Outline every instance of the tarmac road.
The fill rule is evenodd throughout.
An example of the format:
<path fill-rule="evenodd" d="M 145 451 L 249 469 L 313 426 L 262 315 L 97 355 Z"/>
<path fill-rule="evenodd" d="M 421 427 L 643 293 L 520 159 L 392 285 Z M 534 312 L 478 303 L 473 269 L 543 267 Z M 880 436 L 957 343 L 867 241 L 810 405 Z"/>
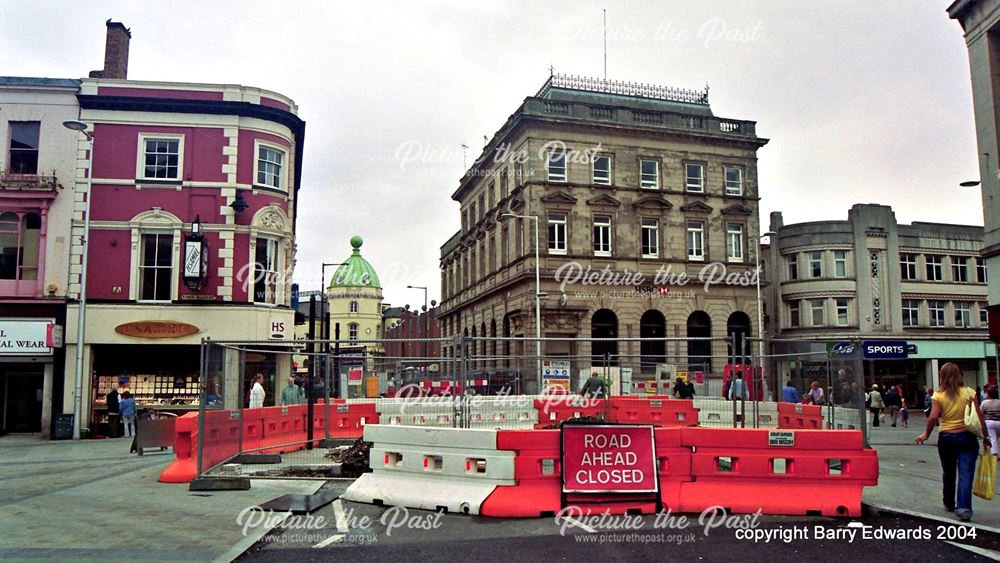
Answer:
<path fill-rule="evenodd" d="M 688 515 L 687 526 L 656 526 L 655 516 L 633 517 L 629 520 L 598 522 L 557 520 L 553 518 L 500 520 L 416 510 L 404 511 L 396 509 L 337 501 L 313 514 L 324 518 L 323 526 L 300 527 L 294 520 L 290 528 L 269 534 L 238 561 L 315 561 L 338 560 L 363 561 L 600 561 L 625 559 L 736 560 L 776 562 L 844 558 L 850 560 L 906 561 L 921 560 L 961 561 L 994 560 L 1000 557 L 1000 535 L 955 523 L 948 523 L 892 514 L 869 514 L 861 518 L 792 517 L 762 516 L 750 525 L 751 517 L 738 514 L 731 523 L 743 526 L 742 531 L 722 525 L 706 532 L 697 515 Z M 910 539 L 886 539 L 878 534 L 904 534 Z M 409 528 L 407 520 L 426 529 Z M 760 534 L 758 542 L 743 535 Z M 770 542 L 763 535 L 771 533 Z"/>

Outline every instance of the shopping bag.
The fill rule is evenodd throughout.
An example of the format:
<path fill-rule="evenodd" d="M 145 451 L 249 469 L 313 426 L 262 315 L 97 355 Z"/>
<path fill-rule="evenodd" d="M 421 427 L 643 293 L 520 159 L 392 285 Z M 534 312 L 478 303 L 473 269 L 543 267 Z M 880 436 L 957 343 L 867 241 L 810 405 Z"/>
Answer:
<path fill-rule="evenodd" d="M 984 451 L 979 458 L 977 469 L 973 486 L 973 494 L 981 498 L 988 500 L 992 500 L 996 493 L 996 471 L 997 459 L 988 451 Z"/>
<path fill-rule="evenodd" d="M 975 405 L 970 398 L 967 404 L 964 416 L 965 430 L 973 434 L 978 438 L 982 439 L 985 437 L 983 433 L 979 415 Z"/>

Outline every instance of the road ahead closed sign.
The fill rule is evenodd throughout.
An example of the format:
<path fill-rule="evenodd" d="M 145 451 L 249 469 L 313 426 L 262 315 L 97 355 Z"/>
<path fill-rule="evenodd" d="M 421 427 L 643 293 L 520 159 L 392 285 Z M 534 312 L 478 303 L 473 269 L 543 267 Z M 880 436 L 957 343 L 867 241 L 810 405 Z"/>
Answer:
<path fill-rule="evenodd" d="M 658 492 L 658 484 L 655 465 L 653 430 L 650 426 L 565 425 L 562 430 L 563 448 L 563 491 L 575 493 L 639 492 Z"/>

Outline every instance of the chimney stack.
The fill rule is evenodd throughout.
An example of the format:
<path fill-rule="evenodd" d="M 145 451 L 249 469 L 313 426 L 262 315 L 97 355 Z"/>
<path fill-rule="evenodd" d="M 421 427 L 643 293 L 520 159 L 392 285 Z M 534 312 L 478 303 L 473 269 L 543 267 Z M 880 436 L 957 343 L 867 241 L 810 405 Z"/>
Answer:
<path fill-rule="evenodd" d="M 114 22 L 110 19 L 106 20 L 107 32 L 104 66 L 103 70 L 92 71 L 88 74 L 92 78 L 127 79 L 129 44 L 131 36 L 130 30 L 126 28 L 121 22 Z"/>

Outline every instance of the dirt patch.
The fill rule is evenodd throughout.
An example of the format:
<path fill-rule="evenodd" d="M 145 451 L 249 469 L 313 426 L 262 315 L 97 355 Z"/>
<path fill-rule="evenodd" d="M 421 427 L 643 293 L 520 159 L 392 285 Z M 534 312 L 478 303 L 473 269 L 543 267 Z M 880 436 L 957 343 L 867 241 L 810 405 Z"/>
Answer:
<path fill-rule="evenodd" d="M 278 470 L 272 470 L 265 472 L 269 476 L 280 477 L 303 478 L 313 478 L 322 479 L 340 477 L 335 467 L 332 466 L 328 469 L 291 467 Z"/>
<path fill-rule="evenodd" d="M 359 439 L 346 449 L 337 451 L 333 451 L 327 454 L 328 457 L 341 463 L 341 472 L 343 477 L 358 477 L 364 473 L 371 472 L 370 465 L 370 449 L 372 444 Z"/>
<path fill-rule="evenodd" d="M 590 416 L 568 419 L 565 423 L 572 424 L 606 424 L 610 422 L 602 418 Z M 542 428 L 547 429 L 557 429 L 561 428 L 562 422 L 556 422 Z"/>

